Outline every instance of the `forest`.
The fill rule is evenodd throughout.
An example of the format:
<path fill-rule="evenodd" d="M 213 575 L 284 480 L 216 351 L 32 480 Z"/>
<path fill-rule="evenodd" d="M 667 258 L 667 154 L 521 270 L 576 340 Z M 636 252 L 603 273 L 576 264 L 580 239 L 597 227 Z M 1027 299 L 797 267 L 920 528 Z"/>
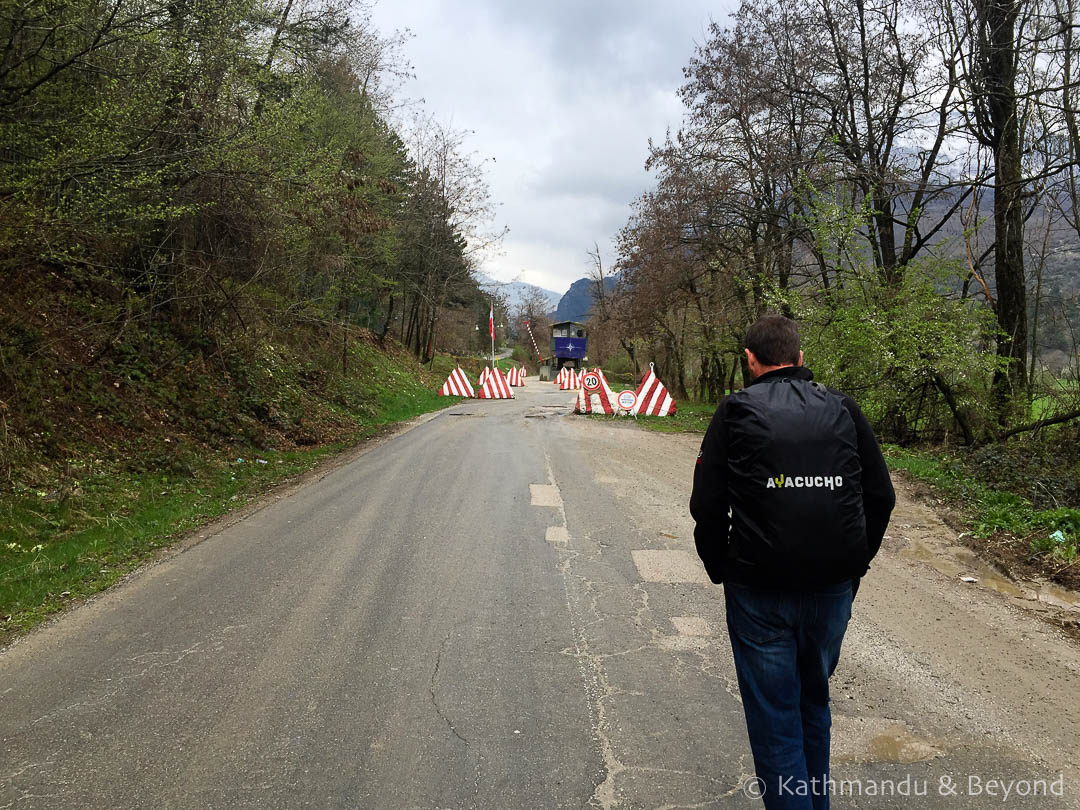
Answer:
<path fill-rule="evenodd" d="M 436 339 L 439 309 L 450 300 L 476 291 L 469 272 L 489 236 L 477 230 L 486 222 L 490 204 L 479 165 L 463 146 L 463 135 L 415 114 L 404 132 L 394 126 L 393 81 L 409 74 L 400 36 L 385 38 L 372 28 L 366 8 L 355 4 L 208 0 L 193 2 L 63 0 L 59 2 L 5 2 L 0 80 L 1 182 L 5 213 L 0 249 L 6 273 L 56 272 L 72 283 L 113 292 L 97 297 L 105 310 L 96 314 L 122 332 L 164 317 L 197 334 L 247 325 L 246 307 L 259 306 L 286 327 L 296 321 L 363 324 L 384 336 L 391 330 L 419 356 L 429 354 Z"/>
<path fill-rule="evenodd" d="M 485 329 L 489 302 L 472 276 L 482 254 L 498 242 L 482 162 L 465 144 L 466 135 L 401 102 L 397 91 L 412 69 L 402 53 L 408 34 L 381 35 L 371 22 L 369 5 L 331 0 L 5 0 L 0 14 L 0 468 L 5 480 L 35 478 L 28 468 L 40 458 L 63 460 L 101 443 L 103 425 L 120 432 L 117 448 L 164 423 L 191 428 L 220 421 L 221 437 L 240 435 L 232 410 L 246 411 L 262 422 L 284 407 L 271 379 L 282 350 L 307 366 L 298 385 L 317 388 L 334 362 L 346 374 L 353 342 L 360 335 L 398 342 L 422 362 L 441 350 L 470 351 L 481 319 Z M 192 389 L 222 402 L 199 410 Z"/>
<path fill-rule="evenodd" d="M 750 381 L 740 344 L 745 327 L 767 310 L 789 314 L 801 322 L 807 362 L 820 378 L 855 395 L 887 442 L 984 445 L 1059 428 L 1075 444 L 1080 364 L 1080 85 L 1077 0 L 744 0 L 729 21 L 713 23 L 684 66 L 682 125 L 648 148 L 656 185 L 634 202 L 631 216 L 618 237 L 618 262 L 605 269 L 595 253 L 597 312 L 593 332 L 607 357 L 638 370 L 653 357 L 678 396 L 710 401 Z M 599 281 L 617 280 L 606 294 Z"/>

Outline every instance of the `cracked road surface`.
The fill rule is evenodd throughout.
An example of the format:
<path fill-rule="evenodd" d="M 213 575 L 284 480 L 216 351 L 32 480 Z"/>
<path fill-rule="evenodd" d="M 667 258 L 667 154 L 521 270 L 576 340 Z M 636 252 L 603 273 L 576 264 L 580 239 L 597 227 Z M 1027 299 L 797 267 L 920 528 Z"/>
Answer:
<path fill-rule="evenodd" d="M 698 438 L 648 433 L 628 422 L 570 416 L 572 394 L 532 379 L 513 402 L 466 401 L 362 451 L 346 464 L 195 543 L 0 653 L 0 808 L 759 808 L 741 789 L 752 769 L 724 625 L 722 590 L 706 582 L 694 555 L 687 501 Z M 834 691 L 834 808 L 1078 807 L 1078 648 L 1021 599 L 960 583 L 944 572 L 956 538 L 930 510 L 902 495 L 885 548 L 860 592 Z"/>

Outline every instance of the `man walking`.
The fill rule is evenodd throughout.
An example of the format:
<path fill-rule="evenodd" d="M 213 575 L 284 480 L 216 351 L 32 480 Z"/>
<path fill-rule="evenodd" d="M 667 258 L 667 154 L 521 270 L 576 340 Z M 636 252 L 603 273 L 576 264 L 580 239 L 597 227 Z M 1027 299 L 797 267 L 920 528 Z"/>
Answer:
<path fill-rule="evenodd" d="M 802 362 L 798 329 L 792 319 L 770 314 L 749 327 L 744 345 L 753 383 L 722 400 L 705 435 L 698 458 L 690 504 L 698 553 L 712 582 L 724 583 L 727 622 L 759 787 L 767 810 L 826 810 L 829 805 L 830 716 L 828 681 L 836 666 L 858 584 L 880 546 L 896 498 L 886 465 L 869 424 L 853 399 L 817 383 Z"/>

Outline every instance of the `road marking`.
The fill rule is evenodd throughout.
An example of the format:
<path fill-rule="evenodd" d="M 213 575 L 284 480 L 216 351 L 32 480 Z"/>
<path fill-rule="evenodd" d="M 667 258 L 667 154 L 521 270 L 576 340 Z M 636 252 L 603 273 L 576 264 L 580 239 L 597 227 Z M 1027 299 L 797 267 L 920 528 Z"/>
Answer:
<path fill-rule="evenodd" d="M 570 539 L 567 524 L 565 510 L 560 491 L 555 479 L 551 464 L 550 458 L 545 450 L 545 466 L 548 480 L 551 484 L 530 484 L 531 504 L 535 506 L 549 507 L 558 509 L 558 525 L 550 526 L 546 528 L 545 538 L 547 542 L 568 547 Z"/>
<path fill-rule="evenodd" d="M 708 584 L 709 580 L 700 561 L 688 552 L 664 550 L 632 550 L 631 554 L 640 576 L 645 581 L 665 583 L 693 583 Z"/>
<path fill-rule="evenodd" d="M 671 617 L 671 621 L 676 630 L 680 635 L 698 637 L 711 635 L 710 629 L 708 623 L 704 618 L 689 616 L 679 616 L 677 617 Z"/>
<path fill-rule="evenodd" d="M 538 484 L 530 484 L 531 505 L 558 508 L 562 508 L 563 504 L 558 487 L 554 485 Z"/>
<path fill-rule="evenodd" d="M 546 541 L 553 543 L 564 544 L 569 542 L 569 535 L 567 527 L 557 526 L 551 526 L 546 529 Z"/>

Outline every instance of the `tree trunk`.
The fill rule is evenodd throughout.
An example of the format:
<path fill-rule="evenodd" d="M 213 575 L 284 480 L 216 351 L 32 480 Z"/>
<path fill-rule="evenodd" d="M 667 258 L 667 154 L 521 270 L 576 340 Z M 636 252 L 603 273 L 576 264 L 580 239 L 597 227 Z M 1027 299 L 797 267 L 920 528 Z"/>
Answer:
<path fill-rule="evenodd" d="M 972 445 L 975 441 L 975 436 L 966 414 L 956 398 L 952 389 L 940 374 L 935 371 L 933 375 L 934 382 L 943 396 L 952 414 L 964 437 L 965 444 Z"/>
<path fill-rule="evenodd" d="M 710 352 L 702 355 L 702 364 L 699 382 L 699 398 L 704 402 L 718 402 L 724 393 L 724 386 L 726 374 L 726 369 L 722 356 L 714 352 Z"/>
<path fill-rule="evenodd" d="M 1005 367 L 996 373 L 993 382 L 993 392 L 999 420 L 1004 426 L 1014 394 L 1023 389 L 1026 381 L 1027 317 L 1023 251 L 1024 214 L 1022 205 L 1023 185 L 1019 126 L 1015 86 L 1016 64 L 1016 23 L 1022 0 L 980 0 L 977 4 L 980 38 L 976 57 L 980 63 L 986 90 L 986 117 L 995 160 L 994 194 L 996 309 L 998 326 L 1003 334 L 998 343 L 998 356 L 1005 361 Z"/>
<path fill-rule="evenodd" d="M 394 309 L 395 298 L 392 294 L 389 298 L 388 308 L 384 324 L 379 334 L 379 340 L 380 344 L 384 343 L 389 330 L 392 324 Z"/>
<path fill-rule="evenodd" d="M 743 382 L 743 388 L 749 386 L 753 381 L 753 377 L 751 373 L 745 353 L 741 353 L 739 356 L 739 362 L 738 366 L 740 369 Z"/>

